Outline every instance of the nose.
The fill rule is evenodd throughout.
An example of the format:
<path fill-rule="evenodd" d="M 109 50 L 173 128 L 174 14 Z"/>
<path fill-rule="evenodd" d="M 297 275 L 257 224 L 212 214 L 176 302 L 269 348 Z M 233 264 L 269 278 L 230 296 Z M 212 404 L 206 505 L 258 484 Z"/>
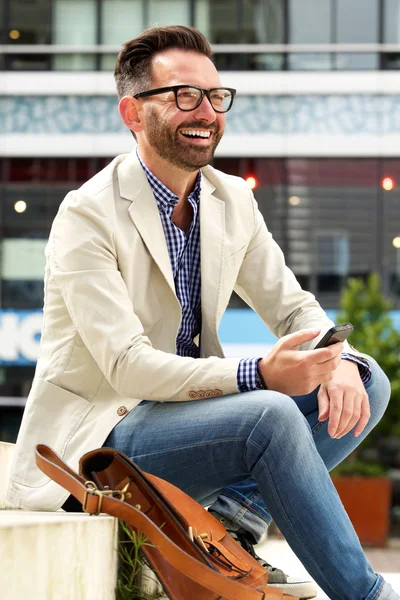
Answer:
<path fill-rule="evenodd" d="M 215 121 L 217 113 L 214 110 L 209 100 L 205 94 L 202 101 L 198 107 L 194 111 L 194 115 L 197 119 L 202 120 L 209 122 Z"/>

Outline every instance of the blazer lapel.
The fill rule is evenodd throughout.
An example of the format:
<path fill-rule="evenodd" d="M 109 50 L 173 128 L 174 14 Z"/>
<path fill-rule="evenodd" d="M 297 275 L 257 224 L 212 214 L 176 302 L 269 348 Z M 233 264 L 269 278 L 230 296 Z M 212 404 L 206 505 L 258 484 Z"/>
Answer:
<path fill-rule="evenodd" d="M 136 149 L 119 165 L 118 172 L 118 178 L 121 197 L 131 201 L 128 211 L 131 218 L 153 258 L 161 271 L 174 294 L 175 294 L 175 287 L 171 265 L 165 236 L 157 204 L 145 174 L 136 155 Z"/>
<path fill-rule="evenodd" d="M 218 311 L 219 299 L 223 278 L 223 270 L 225 255 L 225 203 L 213 194 L 215 187 L 206 177 L 203 173 L 200 201 L 200 225 L 201 247 L 201 298 L 203 325 L 202 336 L 202 344 L 206 341 L 207 331 L 213 334 L 212 340 L 207 339 L 207 345 L 211 342 L 216 345 L 216 349 L 220 353 L 221 347 L 218 341 L 217 332 Z"/>
<path fill-rule="evenodd" d="M 219 297 L 223 279 L 223 270 L 225 255 L 225 203 L 213 194 L 215 187 L 206 177 L 207 167 L 203 171 L 200 200 L 200 241 L 201 263 L 201 300 L 203 325 L 202 330 L 202 341 L 207 342 L 207 346 L 213 345 L 218 356 L 222 352 L 217 335 Z M 164 231 L 156 202 L 146 177 L 136 155 L 135 150 L 118 166 L 118 178 L 121 197 L 131 201 L 128 211 L 143 240 L 176 297 L 174 281 Z"/>

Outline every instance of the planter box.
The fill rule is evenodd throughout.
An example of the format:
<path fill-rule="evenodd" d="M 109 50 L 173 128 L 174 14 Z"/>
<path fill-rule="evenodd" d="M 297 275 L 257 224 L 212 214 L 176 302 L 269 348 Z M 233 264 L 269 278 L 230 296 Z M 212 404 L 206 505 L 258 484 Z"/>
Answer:
<path fill-rule="evenodd" d="M 334 476 L 332 479 L 352 523 L 362 544 L 380 546 L 384 546 L 389 535 L 391 502 L 391 482 L 389 478 L 383 477 L 341 476 Z"/>

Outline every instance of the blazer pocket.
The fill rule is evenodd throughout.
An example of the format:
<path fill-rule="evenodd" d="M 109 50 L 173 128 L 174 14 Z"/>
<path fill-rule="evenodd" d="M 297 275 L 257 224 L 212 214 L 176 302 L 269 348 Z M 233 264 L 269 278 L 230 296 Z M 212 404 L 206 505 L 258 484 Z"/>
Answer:
<path fill-rule="evenodd" d="M 227 257 L 226 256 L 225 263 L 225 271 L 229 271 L 230 270 L 242 262 L 243 262 L 244 257 L 247 249 L 247 245 L 246 245 L 241 248 L 241 249 Z"/>
<path fill-rule="evenodd" d="M 51 480 L 39 470 L 35 461 L 35 448 L 37 444 L 45 444 L 52 448 L 59 456 L 63 457 L 69 443 L 86 417 L 95 405 L 79 396 L 60 387 L 42 379 L 36 378 L 33 383 L 26 406 L 19 434 L 21 442 L 17 444 L 16 453 L 11 478 L 17 482 L 30 487 L 41 487 Z"/>

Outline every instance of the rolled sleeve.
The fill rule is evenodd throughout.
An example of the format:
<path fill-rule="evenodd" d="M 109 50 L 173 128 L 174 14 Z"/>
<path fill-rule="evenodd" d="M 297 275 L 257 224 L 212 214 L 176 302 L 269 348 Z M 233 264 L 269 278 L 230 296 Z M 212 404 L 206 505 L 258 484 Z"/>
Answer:
<path fill-rule="evenodd" d="M 342 358 L 356 363 L 358 366 L 359 371 L 362 382 L 365 385 L 370 381 L 371 377 L 371 369 L 367 362 L 361 358 L 344 352 L 342 354 Z"/>
<path fill-rule="evenodd" d="M 255 358 L 250 358 L 242 359 L 239 364 L 237 374 L 237 385 L 239 392 L 245 392 L 257 390 L 262 389 L 258 379 L 257 370 L 257 365 L 260 357 Z"/>

